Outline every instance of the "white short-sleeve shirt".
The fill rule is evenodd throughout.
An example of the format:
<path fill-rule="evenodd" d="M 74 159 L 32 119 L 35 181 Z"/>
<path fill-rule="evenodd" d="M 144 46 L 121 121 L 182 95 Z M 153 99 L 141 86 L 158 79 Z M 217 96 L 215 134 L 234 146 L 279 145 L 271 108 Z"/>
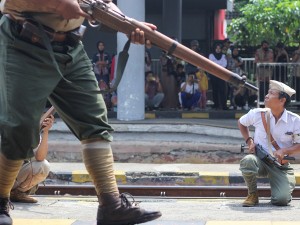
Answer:
<path fill-rule="evenodd" d="M 186 84 L 185 92 L 192 94 L 193 94 L 197 91 L 199 91 L 199 87 L 198 83 L 195 83 L 191 85 L 187 83 Z M 181 84 L 181 88 L 184 86 L 185 82 Z"/>
<path fill-rule="evenodd" d="M 280 148 L 284 148 L 289 147 L 296 143 L 300 143 L 300 116 L 285 109 L 280 119 L 279 119 L 275 125 L 275 118 L 271 112 L 270 115 L 270 130 L 273 137 L 277 143 Z M 247 127 L 251 126 L 251 125 L 255 127 L 254 138 L 254 143 L 262 145 L 263 149 L 268 149 L 268 139 L 267 134 L 263 125 L 261 116 L 261 112 L 266 112 L 266 109 L 261 108 L 257 108 L 251 110 L 243 116 L 239 120 L 241 124 Z M 272 145 L 272 150 L 274 151 L 276 150 Z"/>

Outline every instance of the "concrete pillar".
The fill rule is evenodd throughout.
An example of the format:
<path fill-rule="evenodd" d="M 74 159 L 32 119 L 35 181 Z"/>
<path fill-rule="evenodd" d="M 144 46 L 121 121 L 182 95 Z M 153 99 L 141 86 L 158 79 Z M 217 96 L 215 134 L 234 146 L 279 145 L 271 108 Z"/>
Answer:
<path fill-rule="evenodd" d="M 182 38 L 182 0 L 163 0 L 163 33 L 170 37 L 176 37 L 179 42 L 181 42 Z"/>
<path fill-rule="evenodd" d="M 131 120 L 143 120 L 145 116 L 145 95 L 144 88 L 145 84 L 144 77 L 144 59 L 145 49 L 144 45 L 131 44 L 129 51 L 129 58 L 121 81 L 118 87 L 118 100 L 117 119 L 130 121 Z M 118 0 L 118 6 L 123 13 L 127 16 L 135 19 L 139 21 L 145 21 L 145 0 Z M 124 46 L 128 39 L 126 35 L 122 33 L 117 33 L 117 46 L 118 52 L 122 51 Z"/>

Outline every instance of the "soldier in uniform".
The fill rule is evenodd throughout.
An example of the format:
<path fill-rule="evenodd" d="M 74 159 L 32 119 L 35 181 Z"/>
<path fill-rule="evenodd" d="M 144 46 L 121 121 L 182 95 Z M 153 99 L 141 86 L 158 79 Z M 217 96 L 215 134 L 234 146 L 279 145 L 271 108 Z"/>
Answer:
<path fill-rule="evenodd" d="M 81 26 L 85 18 L 92 19 L 81 9 L 77 0 L 1 0 L 1 11 L 4 15 L 0 21 L 0 132 L 1 136 L 0 167 L 0 225 L 12 225 L 12 220 L 9 214 L 10 203 L 9 198 L 10 192 L 24 159 L 33 157 L 33 149 L 39 145 L 39 121 L 48 97 L 58 113 L 74 134 L 81 141 L 82 147 L 84 164 L 93 180 L 99 201 L 97 224 L 106 225 L 112 224 L 117 225 L 142 223 L 153 220 L 161 216 L 160 211 L 147 211 L 129 202 L 124 194 L 119 194 L 113 167 L 113 156 L 110 144 L 113 136 L 109 133 L 113 131 L 107 120 L 107 110 L 101 94 L 92 93 L 99 90 L 90 60 L 85 52 L 80 40 Z M 137 29 L 130 34 L 131 42 L 144 44 L 144 32 Z M 152 29 L 156 29 L 154 25 L 148 24 Z M 113 3 L 109 3 L 113 7 L 117 8 Z"/>
<path fill-rule="evenodd" d="M 238 125 L 242 135 L 248 145 L 250 154 L 246 155 L 240 162 L 240 168 L 248 189 L 248 195 L 243 204 L 244 207 L 251 207 L 259 204 L 259 198 L 257 188 L 257 177 L 269 178 L 271 190 L 271 204 L 279 206 L 287 206 L 293 197 L 291 195 L 296 183 L 293 169 L 287 160 L 281 160 L 283 157 L 283 153 L 288 154 L 300 151 L 300 116 L 285 109 L 291 100 L 291 96 L 297 92 L 285 84 L 271 79 L 269 89 L 264 101 L 266 108 L 259 108 L 253 109 L 239 119 Z M 255 150 L 257 143 L 267 152 L 272 152 L 276 157 L 279 155 L 278 159 L 281 164 L 281 168 L 270 165 L 266 163 L 255 155 Z M 255 126 L 254 138 L 252 138 L 249 133 L 249 126 Z"/>

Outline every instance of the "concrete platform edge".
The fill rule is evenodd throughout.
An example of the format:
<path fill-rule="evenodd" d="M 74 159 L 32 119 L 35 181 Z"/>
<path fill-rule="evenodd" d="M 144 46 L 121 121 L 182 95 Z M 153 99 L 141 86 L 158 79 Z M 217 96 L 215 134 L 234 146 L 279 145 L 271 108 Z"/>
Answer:
<path fill-rule="evenodd" d="M 194 171 L 160 172 L 155 172 L 151 171 L 139 172 L 140 171 L 132 172 L 116 170 L 115 172 L 115 176 L 118 184 L 127 185 L 184 185 L 207 186 L 238 186 L 245 185 L 244 180 L 240 172 L 226 172 Z M 75 171 L 57 172 L 52 171 L 48 177 L 48 182 L 54 183 L 59 182 L 60 184 L 64 183 L 69 184 L 70 182 L 78 184 L 84 184 L 92 182 L 91 178 L 86 170 L 73 170 Z M 258 185 L 269 185 L 268 179 L 264 178 L 258 178 Z M 300 173 L 295 173 L 296 179 L 296 186 L 300 186 Z"/>

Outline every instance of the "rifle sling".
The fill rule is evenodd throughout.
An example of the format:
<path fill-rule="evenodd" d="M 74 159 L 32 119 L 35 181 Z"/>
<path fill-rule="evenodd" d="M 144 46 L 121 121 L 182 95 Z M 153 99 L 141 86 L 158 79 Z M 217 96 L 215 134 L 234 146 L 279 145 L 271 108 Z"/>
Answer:
<path fill-rule="evenodd" d="M 280 148 L 279 146 L 273 137 L 270 131 L 269 125 L 268 127 L 267 124 L 265 116 L 265 112 L 261 112 L 261 116 L 262 120 L 265 130 L 270 137 L 270 141 L 273 146 L 276 150 L 279 150 Z M 281 160 L 280 162 L 282 165 L 288 162 L 288 160 Z"/>
<path fill-rule="evenodd" d="M 265 116 L 265 112 L 261 112 L 261 116 L 264 127 L 267 134 L 270 134 L 270 141 L 273 146 L 276 150 L 279 150 L 280 148 L 275 140 L 272 135 L 269 129 L 268 128 Z"/>

